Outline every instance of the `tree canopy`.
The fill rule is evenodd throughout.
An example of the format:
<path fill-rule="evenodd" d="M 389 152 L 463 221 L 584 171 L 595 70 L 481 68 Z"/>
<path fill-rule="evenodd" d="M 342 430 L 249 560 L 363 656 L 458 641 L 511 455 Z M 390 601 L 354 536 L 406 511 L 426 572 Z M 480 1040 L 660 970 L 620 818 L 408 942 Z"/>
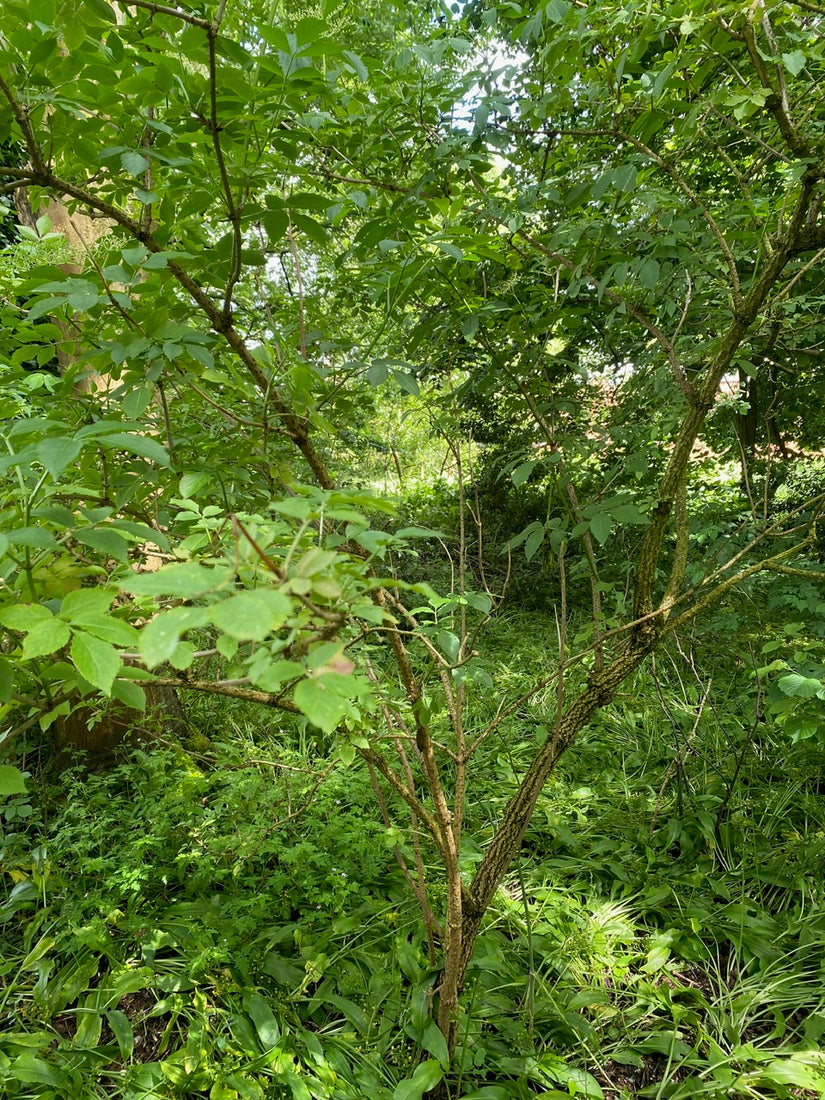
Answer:
<path fill-rule="evenodd" d="M 663 642 L 700 623 L 763 575 L 818 585 L 817 526 L 824 495 L 815 490 L 788 504 L 775 495 L 771 472 L 791 454 L 820 448 L 825 165 L 823 16 L 815 3 L 764 0 L 651 4 L 639 0 L 375 4 L 246 0 L 169 5 L 147 0 L 6 0 L 0 42 L 0 179 L 13 233 L 3 255 L 0 343 L 3 511 L 0 539 L 0 692 L 11 729 L 42 729 L 103 698 L 142 712 L 148 684 L 233 698 L 300 716 L 331 741 L 344 764 L 360 762 L 441 863 L 441 882 L 428 894 L 418 840 L 406 871 L 439 959 L 435 1015 L 450 1056 L 459 1041 L 459 1005 L 478 933 L 556 763 L 594 716 Z M 403 478 L 406 459 L 394 440 L 376 439 L 389 407 L 425 418 L 446 447 L 459 500 L 451 588 L 420 572 L 439 533 L 399 520 L 364 459 L 383 446 Z M 513 697 L 502 688 L 494 718 L 476 722 L 472 700 L 499 690 L 478 638 L 503 605 L 506 553 L 531 562 L 550 609 L 532 688 Z M 466 803 L 478 796 L 477 755 L 528 699 L 550 688 L 544 731 L 470 873 L 461 861 Z M 742 492 L 713 530 L 704 524 L 708 458 L 738 466 Z M 492 534 L 478 488 L 485 476 L 501 496 L 532 491 L 540 507 Z M 821 690 L 821 680 L 785 665 L 788 711 L 808 737 L 818 729 L 803 704 Z"/>

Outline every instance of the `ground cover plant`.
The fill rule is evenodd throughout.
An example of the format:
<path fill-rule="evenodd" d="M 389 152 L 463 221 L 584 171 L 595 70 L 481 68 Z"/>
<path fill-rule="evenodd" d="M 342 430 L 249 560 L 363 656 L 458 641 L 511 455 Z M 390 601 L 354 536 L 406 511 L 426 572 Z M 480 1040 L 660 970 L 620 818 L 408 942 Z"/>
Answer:
<path fill-rule="evenodd" d="M 0 606 L 7 953 L 1 1002 L 14 1024 L 1 1069 L 17 1094 L 390 1095 L 397 1100 L 433 1095 L 795 1095 L 819 1089 L 820 810 L 810 751 L 821 739 L 820 469 L 805 453 L 818 446 L 822 255 L 821 14 L 805 3 L 599 4 L 353 6 L 326 0 L 309 10 L 286 4 L 12 3 L 0 43 L 0 178 L 7 203 L 2 336 L 3 510 Z M 142 740 L 139 755 L 104 775 L 55 778 L 78 745 L 98 748 L 101 769 Z"/>
<path fill-rule="evenodd" d="M 414 901 L 392 855 L 395 838 L 380 820 L 368 782 L 353 768 L 336 768 L 304 804 L 328 758 L 300 744 L 300 731 L 254 722 L 225 741 L 151 749 L 100 775 L 71 771 L 33 797 L 14 795 L 6 810 L 4 868 L 18 887 L 4 903 L 4 1084 L 10 1096 L 416 1096 L 416 1066 L 444 1053 L 428 1009 L 434 974 Z M 456 1069 L 455 1096 L 804 1096 L 821 1091 L 823 920 L 821 889 L 825 803 L 817 788 L 818 756 L 771 733 L 751 745 L 732 792 L 732 753 L 747 733 L 734 725 L 753 698 L 746 677 L 737 709 L 716 700 L 693 737 L 683 731 L 670 742 L 651 718 L 658 690 L 647 676 L 583 742 L 542 796 L 518 862 L 495 901 L 473 964 Z M 489 748 L 489 797 L 470 812 L 476 834 L 489 832 L 534 741 L 536 719 L 525 713 L 511 737 Z M 495 639 L 503 663 L 522 664 L 523 615 Z M 675 679 L 662 670 L 659 688 L 673 713 L 689 709 Z M 482 854 L 467 850 L 468 868 Z"/>

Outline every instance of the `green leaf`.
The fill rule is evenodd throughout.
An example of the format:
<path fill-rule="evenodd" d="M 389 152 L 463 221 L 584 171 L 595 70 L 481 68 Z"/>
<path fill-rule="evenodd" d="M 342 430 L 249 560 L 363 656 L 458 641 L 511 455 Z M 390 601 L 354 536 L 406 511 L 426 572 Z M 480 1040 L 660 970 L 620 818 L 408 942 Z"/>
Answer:
<path fill-rule="evenodd" d="M 296 687 L 294 693 L 295 704 L 311 723 L 319 727 L 326 734 L 332 733 L 337 727 L 347 710 L 346 701 L 339 695 L 330 691 L 324 682 L 324 677 L 304 679 Z"/>
<path fill-rule="evenodd" d="M 232 583 L 233 573 L 232 569 L 226 566 L 208 567 L 196 562 L 172 563 L 155 572 L 138 574 L 122 581 L 122 587 L 133 594 L 147 596 L 164 596 L 174 598 L 195 598 L 223 588 Z"/>
<path fill-rule="evenodd" d="M 244 1009 L 254 1024 L 264 1049 L 269 1050 L 277 1045 L 280 1039 L 280 1028 L 274 1015 L 268 1003 L 263 996 L 257 993 L 253 993 L 245 996 L 243 1000 Z"/>
<path fill-rule="evenodd" d="M 607 506 L 606 510 L 610 517 L 618 523 L 642 524 L 647 521 L 647 517 L 634 504 L 619 504 Z"/>
<path fill-rule="evenodd" d="M 39 604 L 23 604 L 14 606 L 8 606 L 0 609 L 0 624 L 13 631 L 31 631 L 37 624 L 49 621 L 54 617 L 49 609 Z"/>
<path fill-rule="evenodd" d="M 6 797 L 17 794 L 25 794 L 26 790 L 25 779 L 22 772 L 18 768 L 11 765 L 0 765 L 0 797 Z"/>
<path fill-rule="evenodd" d="M 393 1093 L 392 1100 L 421 1100 L 425 1092 L 431 1089 L 442 1080 L 443 1074 L 442 1067 L 436 1059 L 429 1059 L 417 1066 L 412 1076 L 398 1083 Z"/>
<path fill-rule="evenodd" d="M 112 615 L 100 614 L 77 615 L 72 621 L 73 628 L 84 631 L 93 636 L 107 642 L 125 647 L 133 647 L 137 644 L 139 637 L 139 632 L 134 626 Z"/>
<path fill-rule="evenodd" d="M 181 671 L 190 668 L 195 658 L 196 649 L 194 643 L 187 641 L 180 641 L 170 656 L 169 661 L 173 668 Z"/>
<path fill-rule="evenodd" d="M 49 655 L 61 648 L 69 641 L 70 633 L 69 626 L 61 619 L 52 617 L 48 620 L 40 622 L 33 627 L 26 636 L 22 650 L 22 658 L 29 659 Z"/>
<path fill-rule="evenodd" d="M 0 703 L 7 703 L 11 700 L 15 682 L 14 667 L 11 662 L 4 658 L 0 658 Z"/>
<path fill-rule="evenodd" d="M 526 539 L 525 544 L 525 554 L 527 562 L 532 560 L 545 538 L 545 529 L 543 524 L 537 524 L 532 529 Z"/>
<path fill-rule="evenodd" d="M 281 209 L 271 209 L 263 212 L 261 216 L 261 222 L 267 237 L 267 243 L 271 246 L 277 243 L 285 234 L 289 226 L 289 217 L 285 210 Z"/>
<path fill-rule="evenodd" d="M 239 640 L 261 641 L 285 622 L 292 609 L 291 601 L 287 595 L 274 589 L 261 589 L 256 591 L 245 591 L 213 605 L 209 610 L 209 620 L 222 631 Z"/>
<path fill-rule="evenodd" d="M 168 552 L 170 548 L 169 540 L 163 533 L 147 525 L 127 520 L 117 518 L 110 521 L 112 527 L 131 536 L 131 542 L 148 542 L 156 545 L 162 550 Z"/>
<path fill-rule="evenodd" d="M 36 450 L 37 458 L 44 467 L 55 479 L 76 459 L 82 448 L 82 444 L 73 438 L 63 437 L 52 437 L 43 440 L 38 444 Z"/>
<path fill-rule="evenodd" d="M 444 1070 L 448 1069 L 450 1060 L 446 1038 L 434 1019 L 429 1019 L 425 1026 L 422 1041 L 422 1047 L 436 1059 Z"/>
<path fill-rule="evenodd" d="M 643 972 L 649 974 L 657 972 L 663 968 L 671 956 L 671 950 L 669 946 L 665 944 L 660 944 L 653 947 L 648 951 L 645 963 L 643 967 Z"/>
<path fill-rule="evenodd" d="M 92 9 L 100 16 L 108 22 L 115 24 L 118 22 L 116 14 L 111 5 L 104 0 L 83 0 L 84 5 Z"/>
<path fill-rule="evenodd" d="M 8 531 L 8 540 L 13 545 L 41 549 L 53 549 L 57 547 L 57 539 L 52 532 L 44 528 L 31 526 Z"/>
<path fill-rule="evenodd" d="M 311 547 L 299 560 L 295 568 L 295 572 L 298 577 L 311 577 L 322 572 L 326 572 L 338 556 L 335 552 L 324 550 L 318 547 Z"/>
<path fill-rule="evenodd" d="M 212 473 L 205 471 L 191 472 L 181 476 L 179 484 L 179 493 L 181 498 L 190 498 L 201 489 L 211 486 L 213 478 Z"/>
<path fill-rule="evenodd" d="M 49 1086 L 58 1090 L 58 1095 L 68 1096 L 74 1091 L 71 1079 L 66 1073 L 57 1069 L 49 1063 L 29 1052 L 25 1052 L 15 1059 L 5 1070 L 5 1078 L 33 1084 L 39 1084 Z"/>
<path fill-rule="evenodd" d="M 468 605 L 477 611 L 485 615 L 489 614 L 492 609 L 493 604 L 491 599 L 488 595 L 484 593 L 466 592 L 465 595 Z"/>
<path fill-rule="evenodd" d="M 181 636 L 186 631 L 206 624 L 208 612 L 206 608 L 186 607 L 176 607 L 160 613 L 141 629 L 138 647 L 141 656 L 148 668 L 153 668 L 169 659 L 176 648 Z"/>
<path fill-rule="evenodd" d="M 478 315 L 474 314 L 465 318 L 462 323 L 461 328 L 462 334 L 465 340 L 471 342 L 475 336 L 478 330 L 480 321 Z"/>
<path fill-rule="evenodd" d="M 298 662 L 285 660 L 266 665 L 260 672 L 249 672 L 256 686 L 267 692 L 278 692 L 288 681 L 296 679 L 306 674 L 306 667 Z"/>
<path fill-rule="evenodd" d="M 399 529 L 396 533 L 396 537 L 405 539 L 410 538 L 428 538 L 443 539 L 447 537 L 443 532 L 430 528 L 426 528 L 418 526 L 407 526 Z"/>
<path fill-rule="evenodd" d="M 308 519 L 316 510 L 317 506 L 314 501 L 301 496 L 297 496 L 286 500 L 274 501 L 269 506 L 275 511 L 281 514 L 301 519 Z"/>
<path fill-rule="evenodd" d="M 797 673 L 791 673 L 777 680 L 777 686 L 786 696 L 806 699 L 815 697 L 823 688 L 823 682 L 816 678 L 806 677 Z"/>
<path fill-rule="evenodd" d="M 96 587 L 94 588 L 81 588 L 68 593 L 62 600 L 59 615 L 71 623 L 86 616 L 106 614 L 114 599 L 116 593 L 110 589 Z"/>
<path fill-rule="evenodd" d="M 117 1043 L 121 1058 L 125 1061 L 131 1058 L 135 1042 L 134 1034 L 131 1022 L 128 1016 L 119 1009 L 111 1009 L 104 1014 Z"/>
<path fill-rule="evenodd" d="M 758 365 L 747 359 L 741 358 L 736 358 L 733 365 L 739 369 L 750 378 L 757 378 L 759 373 L 759 369 Z"/>
<path fill-rule="evenodd" d="M 454 662 L 458 659 L 460 644 L 460 640 L 456 634 L 445 630 L 440 630 L 436 636 L 436 642 L 449 661 Z"/>
<path fill-rule="evenodd" d="M 569 0 L 548 0 L 544 10 L 545 16 L 549 21 L 560 23 L 571 7 Z"/>
<path fill-rule="evenodd" d="M 789 1057 L 776 1059 L 758 1071 L 758 1076 L 771 1083 L 782 1086 L 794 1086 L 798 1089 L 808 1090 L 810 1094 L 822 1096 L 825 1089 L 825 1069 L 819 1052 L 800 1051 L 791 1053 Z"/>
<path fill-rule="evenodd" d="M 635 165 L 631 164 L 626 164 L 615 168 L 612 172 L 612 183 L 619 191 L 626 192 L 632 191 L 635 187 L 637 175 L 637 169 Z M 618 278 L 615 280 L 620 283 L 625 280 Z M 625 265 L 625 278 L 627 269 Z"/>
<path fill-rule="evenodd" d="M 376 360 L 367 371 L 365 376 L 368 383 L 372 386 L 377 386 L 383 384 L 387 379 L 389 375 L 389 367 L 385 360 Z"/>
<path fill-rule="evenodd" d="M 146 694 L 143 688 L 131 681 L 123 679 L 116 679 L 112 688 L 112 695 L 125 705 L 140 712 L 144 712 L 146 708 Z"/>
<path fill-rule="evenodd" d="M 798 76 L 807 63 L 807 59 L 805 53 L 801 50 L 794 51 L 782 54 L 782 60 L 785 67 L 793 76 Z"/>
<path fill-rule="evenodd" d="M 134 389 L 123 398 L 122 405 L 123 409 L 127 416 L 131 419 L 142 416 L 151 403 L 153 395 L 153 387 L 147 384 L 145 384 Z"/>
<path fill-rule="evenodd" d="M 131 176 L 141 176 L 146 172 L 150 165 L 148 158 L 140 152 L 134 151 L 123 152 L 120 158 L 123 167 Z"/>
<path fill-rule="evenodd" d="M 612 518 L 605 512 L 599 512 L 591 518 L 589 525 L 590 530 L 601 546 L 604 545 L 608 540 L 612 527 Z"/>
<path fill-rule="evenodd" d="M 519 487 L 526 483 L 538 462 L 538 460 L 530 460 L 522 463 L 513 470 L 511 477 L 514 486 Z"/>
<path fill-rule="evenodd" d="M 112 645 L 85 633 L 76 633 L 72 641 L 71 652 L 72 660 L 79 673 L 93 686 L 99 689 L 106 695 L 110 695 L 115 676 L 120 672 L 122 663 L 119 655 Z"/>
<path fill-rule="evenodd" d="M 442 240 L 436 240 L 435 243 L 440 250 L 449 256 L 457 260 L 463 260 L 463 251 L 451 242 Z"/>
<path fill-rule="evenodd" d="M 89 528 L 75 532 L 77 541 L 119 561 L 124 562 L 128 561 L 128 542 L 114 530 L 107 527 L 98 528 Z"/>
<path fill-rule="evenodd" d="M 658 281 L 660 272 L 660 265 L 654 258 L 648 258 L 643 263 L 639 271 L 639 279 L 643 286 L 649 289 L 653 289 L 656 285 Z"/>
<path fill-rule="evenodd" d="M 76 311 L 81 312 L 85 312 L 93 308 L 99 301 L 101 296 L 96 289 L 84 289 L 75 291 L 68 296 L 67 301 L 70 306 Z"/>
<path fill-rule="evenodd" d="M 56 942 L 56 937 L 51 935 L 44 935 L 39 938 L 37 942 L 28 952 L 20 964 L 20 970 L 26 970 L 31 968 L 49 952 Z M 85 979 L 81 988 L 85 988 Z M 95 973 L 97 969 L 97 965 L 95 965 Z"/>
<path fill-rule="evenodd" d="M 145 458 L 162 466 L 169 466 L 170 460 L 167 451 L 155 440 L 148 437 L 135 434 L 120 432 L 106 434 L 99 439 L 99 443 L 104 447 L 124 450 L 140 457 Z"/>
<path fill-rule="evenodd" d="M 413 396 L 420 396 L 420 387 L 417 380 L 413 374 L 408 371 L 394 370 L 392 372 L 393 379 L 402 391 Z"/>

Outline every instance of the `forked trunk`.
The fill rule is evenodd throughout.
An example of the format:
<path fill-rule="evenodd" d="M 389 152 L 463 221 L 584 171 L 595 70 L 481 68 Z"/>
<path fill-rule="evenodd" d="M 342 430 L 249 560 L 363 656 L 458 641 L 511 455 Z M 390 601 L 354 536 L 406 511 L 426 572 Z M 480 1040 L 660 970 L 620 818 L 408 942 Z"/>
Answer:
<path fill-rule="evenodd" d="M 518 789 L 506 807 L 502 820 L 469 887 L 461 887 L 458 903 L 454 899 L 454 891 L 450 890 L 447 919 L 449 925 L 460 913 L 460 933 L 447 936 L 445 944 L 444 964 L 438 989 L 439 999 L 438 1024 L 446 1039 L 450 1057 L 454 1055 L 459 1036 L 458 1004 L 464 989 L 477 938 L 486 912 L 517 853 L 541 792 L 558 761 L 596 711 L 610 703 L 618 686 L 649 654 L 655 643 L 655 631 L 646 637 L 642 636 L 615 656 L 607 667 L 591 674 L 584 689 L 566 708 L 555 728 L 535 757 Z"/>

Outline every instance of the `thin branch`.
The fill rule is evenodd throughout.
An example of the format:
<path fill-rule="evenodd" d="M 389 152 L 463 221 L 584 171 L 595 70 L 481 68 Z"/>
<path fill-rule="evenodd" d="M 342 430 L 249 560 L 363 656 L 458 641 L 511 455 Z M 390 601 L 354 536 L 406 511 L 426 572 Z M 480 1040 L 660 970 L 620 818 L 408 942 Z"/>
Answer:
<path fill-rule="evenodd" d="M 222 316 L 229 324 L 231 320 L 231 308 L 234 289 L 240 277 L 242 269 L 242 243 L 241 211 L 234 197 L 225 161 L 220 135 L 222 127 L 219 121 L 217 99 L 217 73 L 216 40 L 224 6 L 223 2 L 214 21 L 209 27 L 207 35 L 208 41 L 208 52 L 210 115 L 208 123 L 228 216 L 232 227 L 232 263 L 223 296 Z"/>
<path fill-rule="evenodd" d="M 210 694 L 225 696 L 251 702 L 297 714 L 302 713 L 294 703 L 278 694 L 250 689 L 232 683 L 189 679 L 182 677 L 159 677 L 152 680 L 150 686 L 164 686 Z"/>
<path fill-rule="evenodd" d="M 772 571 L 801 578 L 821 582 L 825 582 L 825 571 L 809 570 L 788 566 L 773 566 Z"/>
<path fill-rule="evenodd" d="M 568 471 L 560 448 L 551 427 L 525 383 L 520 379 L 518 384 L 526 403 L 537 424 L 545 436 L 549 446 L 558 459 L 557 468 L 565 483 L 565 489 L 575 525 L 581 525 L 584 521 L 576 490 Z M 591 593 L 595 667 L 599 671 L 603 665 L 602 630 L 603 615 L 597 563 L 593 540 L 589 529 L 585 529 L 580 536 L 587 560 L 590 579 Z"/>
<path fill-rule="evenodd" d="M 391 182 L 368 178 L 362 178 L 339 175 L 326 168 L 323 164 L 319 164 L 319 168 L 323 176 L 330 181 L 360 186 L 369 186 L 378 189 L 407 195 L 414 192 L 415 188 Z"/>
<path fill-rule="evenodd" d="M 744 547 L 712 573 L 704 577 L 695 585 L 680 596 L 674 603 L 688 599 L 716 580 L 720 578 L 760 544 L 770 538 L 794 533 L 799 527 L 788 530 L 787 525 L 788 521 L 808 510 L 825 504 L 825 494 L 820 494 L 799 506 L 787 515 L 759 533 Z M 810 521 L 806 521 L 805 528 L 810 527 Z"/>
<path fill-rule="evenodd" d="M 687 317 L 692 298 L 693 290 L 693 285 L 689 271 L 686 267 L 685 275 L 687 286 L 683 308 L 679 321 L 673 335 L 670 339 L 670 342 L 674 347 L 683 327 Z"/>
<path fill-rule="evenodd" d="M 217 402 L 187 377 L 186 380 L 186 386 L 234 423 L 259 429 L 263 429 L 263 424 L 248 418 L 243 417 Z"/>
<path fill-rule="evenodd" d="M 562 541 L 559 548 L 558 557 L 560 584 L 560 610 L 556 610 L 556 620 L 559 656 L 558 661 L 558 672 L 556 694 L 556 725 L 558 726 L 561 720 L 564 706 L 565 684 L 564 674 L 566 659 L 566 645 L 568 624 L 567 591 L 567 577 L 565 561 L 566 541 Z"/>
<path fill-rule="evenodd" d="M 770 93 L 765 102 L 766 108 L 773 114 L 786 145 L 797 157 L 807 158 L 813 155 L 809 142 L 802 137 L 791 117 L 786 95 L 784 96 L 775 88 L 759 49 L 754 30 L 757 5 L 761 10 L 762 6 L 754 4 L 748 13 L 744 27 L 744 38 L 751 61 L 762 84 Z"/>
<path fill-rule="evenodd" d="M 209 31 L 213 25 L 210 20 L 195 15 L 178 8 L 155 3 L 150 0 L 121 0 L 123 7 L 136 7 L 149 11 L 154 14 L 171 16 L 191 25 L 196 26 Z"/>
<path fill-rule="evenodd" d="M 825 16 L 825 10 L 809 0 L 786 0 L 786 2 L 790 3 L 804 10 L 821 16 Z"/>
<path fill-rule="evenodd" d="M 651 148 L 631 134 L 623 131 L 615 131 L 616 135 L 642 152 L 667 174 L 702 216 L 715 239 L 724 258 L 731 280 L 734 308 L 738 310 L 743 300 L 738 270 L 734 256 L 718 224 L 710 211 L 671 162 L 658 154 Z"/>
<path fill-rule="evenodd" d="M 17 166 L 4 165 L 0 167 L 0 175 L 15 177 L 24 182 L 30 181 L 34 170 L 30 167 L 21 168 Z M 16 187 L 22 185 L 19 183 L 12 185 Z"/>
<path fill-rule="evenodd" d="M 306 335 L 305 297 L 300 257 L 295 239 L 294 229 L 290 217 L 286 234 L 289 245 L 294 267 L 298 296 L 299 328 L 299 345 L 301 357 L 305 359 L 307 350 Z"/>
<path fill-rule="evenodd" d="M 667 786 L 674 772 L 681 769 L 689 748 L 697 733 L 702 716 L 711 691 L 712 683 L 712 678 L 707 684 L 699 704 L 698 710 L 691 730 L 668 767 L 658 792 L 654 810 L 649 829 L 651 835 L 653 833 L 660 810 L 663 796 Z M 656 688 L 660 701 L 663 701 L 661 689 L 658 683 L 658 678 L 655 678 Z"/>
<path fill-rule="evenodd" d="M 814 267 L 825 257 L 825 247 L 822 247 L 815 253 L 813 257 L 800 268 L 789 281 L 783 289 L 771 300 L 771 307 L 784 300 L 789 294 L 792 288 Z M 821 324 L 819 317 L 814 324 Z"/>
<path fill-rule="evenodd" d="M 356 750 L 362 758 L 377 769 L 400 796 L 426 827 L 443 856 L 444 850 L 444 845 L 439 824 L 434 817 L 415 794 L 388 763 L 386 759 L 372 747 L 357 746 Z"/>
<path fill-rule="evenodd" d="M 43 155 L 42 150 L 36 138 L 30 119 L 27 105 L 18 101 L 11 88 L 0 72 L 0 92 L 5 97 L 22 132 L 28 153 L 32 163 L 31 174 L 26 170 L 13 170 L 12 174 L 20 176 L 25 175 L 37 176 L 48 172 L 48 168 Z"/>
<path fill-rule="evenodd" d="M 650 334 L 659 345 L 666 356 L 675 380 L 687 399 L 692 403 L 696 400 L 696 391 L 686 375 L 674 346 L 665 334 L 647 315 L 644 310 L 616 292 L 600 286 L 600 280 L 586 268 L 581 271 L 591 286 L 600 290 L 603 297 L 615 305 L 620 306 Z M 578 265 L 562 254 L 550 249 L 531 234 L 522 229 L 517 229 L 514 235 L 520 237 L 532 248 L 569 271 L 579 271 Z"/>
<path fill-rule="evenodd" d="M 744 581 L 762 571 L 774 571 L 790 557 L 795 557 L 814 542 L 814 534 L 809 534 L 806 538 L 776 555 L 745 568 L 728 579 L 721 582 L 705 596 L 698 600 L 679 616 L 665 624 L 662 630 L 663 634 L 670 633 L 692 620 L 702 611 L 716 601 L 726 592 L 738 586 Z"/>
<path fill-rule="evenodd" d="M 164 384 L 161 377 L 157 383 L 157 387 L 161 405 L 166 436 L 167 449 L 170 457 L 170 461 L 174 464 L 175 460 L 175 449 L 174 438 L 169 410 Z"/>
<path fill-rule="evenodd" d="M 393 845 L 393 853 L 405 879 L 419 904 L 427 933 L 430 963 L 434 966 L 435 958 L 434 932 L 441 936 L 443 931 L 430 906 L 426 891 L 426 883 L 417 825 L 417 819 L 414 812 L 410 810 L 416 860 L 416 877 L 414 877 L 398 844 Z M 386 829 L 391 827 L 391 820 L 386 799 L 377 778 L 374 766 L 368 761 L 367 766 L 371 785 Z"/>

